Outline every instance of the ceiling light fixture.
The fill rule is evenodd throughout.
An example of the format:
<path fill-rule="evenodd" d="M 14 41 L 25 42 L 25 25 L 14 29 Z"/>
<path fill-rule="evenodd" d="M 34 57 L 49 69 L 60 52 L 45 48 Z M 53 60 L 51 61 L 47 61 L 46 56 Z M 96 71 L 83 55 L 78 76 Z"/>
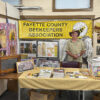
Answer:
<path fill-rule="evenodd" d="M 37 6 L 35 7 L 15 7 L 18 8 L 20 10 L 30 10 L 34 9 L 39 10 L 42 8 Z"/>

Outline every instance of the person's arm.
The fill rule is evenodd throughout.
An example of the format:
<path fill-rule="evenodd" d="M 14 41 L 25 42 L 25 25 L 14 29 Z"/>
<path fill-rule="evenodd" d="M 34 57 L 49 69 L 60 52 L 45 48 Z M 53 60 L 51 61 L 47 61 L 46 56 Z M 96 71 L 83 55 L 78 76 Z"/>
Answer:
<path fill-rule="evenodd" d="M 74 58 L 75 59 L 76 59 L 80 56 L 72 54 L 70 51 L 66 51 L 68 55 Z"/>
<path fill-rule="evenodd" d="M 78 54 L 79 57 L 83 55 L 86 51 L 85 45 L 83 41 L 82 42 L 82 49 L 79 55 Z"/>
<path fill-rule="evenodd" d="M 85 52 L 85 50 L 83 50 L 82 52 L 81 50 L 80 56 L 82 56 Z"/>

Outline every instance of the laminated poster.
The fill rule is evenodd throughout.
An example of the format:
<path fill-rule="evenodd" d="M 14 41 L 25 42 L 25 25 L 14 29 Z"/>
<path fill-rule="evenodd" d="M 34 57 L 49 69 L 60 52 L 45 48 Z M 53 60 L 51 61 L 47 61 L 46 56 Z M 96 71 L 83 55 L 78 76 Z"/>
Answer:
<path fill-rule="evenodd" d="M 17 54 L 17 36 L 16 29 L 16 25 L 12 24 L 8 24 L 7 27 L 7 34 L 8 48 L 8 55 L 12 55 Z"/>
<path fill-rule="evenodd" d="M 15 24 L 12 24 L 0 23 L 0 56 L 10 55 L 17 54 L 17 39 L 16 26 Z"/>
<path fill-rule="evenodd" d="M 36 57 L 36 50 L 37 52 L 36 47 L 36 41 L 20 41 L 20 53 L 23 54 L 28 54 L 28 57 Z"/>
<path fill-rule="evenodd" d="M 0 23 L 0 56 L 5 56 L 6 55 L 7 47 L 7 40 L 6 27 L 7 25 L 4 23 Z"/>
<path fill-rule="evenodd" d="M 38 41 L 38 57 L 58 57 L 58 42 L 50 42 Z"/>

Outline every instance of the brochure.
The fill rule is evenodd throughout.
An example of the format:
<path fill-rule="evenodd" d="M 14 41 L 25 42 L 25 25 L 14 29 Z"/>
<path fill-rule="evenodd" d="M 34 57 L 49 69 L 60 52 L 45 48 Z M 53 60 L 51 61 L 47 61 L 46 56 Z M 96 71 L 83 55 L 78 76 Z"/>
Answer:
<path fill-rule="evenodd" d="M 52 74 L 52 71 L 50 70 L 41 69 L 38 77 L 39 77 L 43 78 L 41 77 L 46 78 L 50 78 Z"/>
<path fill-rule="evenodd" d="M 64 73 L 64 69 L 53 69 L 53 78 L 64 78 L 65 74 Z"/>

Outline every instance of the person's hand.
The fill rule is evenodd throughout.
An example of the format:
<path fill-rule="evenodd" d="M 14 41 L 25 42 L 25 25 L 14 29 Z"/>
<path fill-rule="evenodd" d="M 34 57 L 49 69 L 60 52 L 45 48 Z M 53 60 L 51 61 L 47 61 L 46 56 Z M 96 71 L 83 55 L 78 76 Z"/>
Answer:
<path fill-rule="evenodd" d="M 73 55 L 73 58 L 76 59 L 80 56 L 77 55 Z"/>

